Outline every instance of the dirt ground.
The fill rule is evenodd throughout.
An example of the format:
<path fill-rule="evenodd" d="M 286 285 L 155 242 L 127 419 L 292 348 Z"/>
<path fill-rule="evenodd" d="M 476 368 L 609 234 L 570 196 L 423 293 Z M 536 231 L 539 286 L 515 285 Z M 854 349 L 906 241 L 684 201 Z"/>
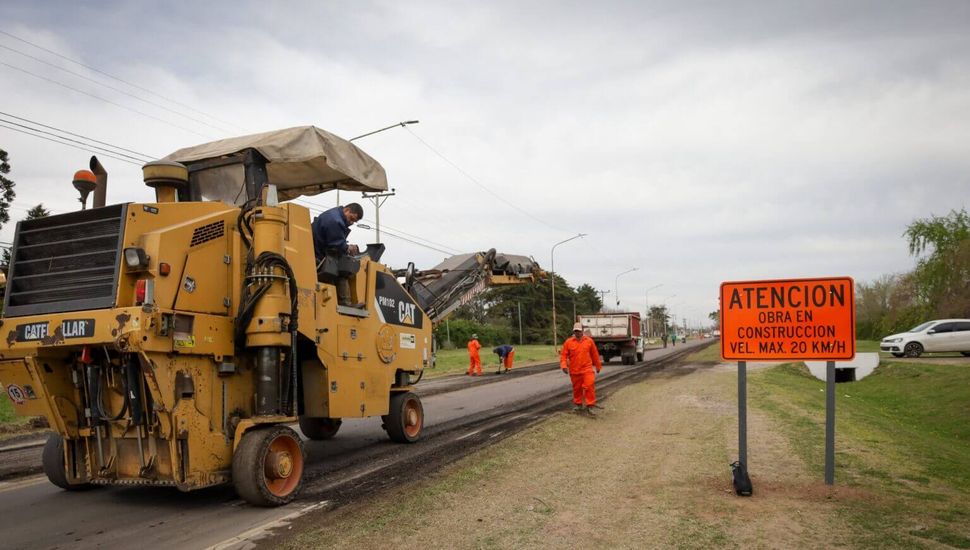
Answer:
<path fill-rule="evenodd" d="M 326 516 L 326 526 L 308 530 L 288 540 L 288 547 L 421 548 L 558 548 L 580 546 L 598 548 L 706 547 L 770 548 L 847 546 L 855 528 L 838 514 L 840 506 L 863 506 L 874 497 L 855 487 L 827 487 L 807 470 L 770 419 L 749 408 L 749 459 L 755 493 L 750 499 L 734 496 L 729 465 L 736 457 L 737 429 L 735 390 L 736 378 L 733 367 L 706 365 L 696 369 L 677 369 L 623 389 L 602 404 L 606 407 L 595 420 L 565 412 L 486 450 L 455 463 L 429 479 L 397 489 L 373 500 L 340 508 Z"/>

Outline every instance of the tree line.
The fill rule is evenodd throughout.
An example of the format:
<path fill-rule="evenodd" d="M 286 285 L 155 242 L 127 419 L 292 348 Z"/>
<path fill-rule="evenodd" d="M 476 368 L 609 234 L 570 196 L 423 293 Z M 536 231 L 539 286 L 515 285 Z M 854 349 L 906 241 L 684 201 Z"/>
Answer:
<path fill-rule="evenodd" d="M 903 235 L 907 242 L 909 252 L 917 261 L 915 269 L 908 272 L 884 275 L 870 282 L 856 283 L 857 338 L 877 340 L 890 334 L 905 331 L 925 321 L 940 318 L 970 318 L 970 216 L 964 207 L 959 211 L 953 210 L 947 215 L 917 219 L 909 225 Z"/>
<path fill-rule="evenodd" d="M 15 182 L 8 177 L 12 169 L 9 162 L 9 154 L 4 150 L 0 148 L 0 227 L 10 222 L 10 207 L 16 197 Z M 30 220 L 49 216 L 50 212 L 41 203 L 28 209 L 24 218 L 26 220 Z M 0 258 L 0 272 L 6 275 L 9 268 L 11 248 L 4 246 Z"/>
<path fill-rule="evenodd" d="M 442 345 L 447 345 L 448 341 L 457 346 L 464 345 L 473 333 L 478 335 L 483 345 L 515 344 L 552 344 L 552 277 L 555 277 L 557 333 L 560 341 L 570 334 L 575 316 L 599 312 L 604 306 L 599 292 L 589 284 L 582 284 L 575 288 L 559 275 L 549 273 L 548 277 L 533 284 L 502 286 L 489 288 L 473 300 L 455 311 L 446 322 L 440 324 L 435 330 L 436 337 Z M 521 322 L 521 343 L 520 338 L 520 318 Z"/>
<path fill-rule="evenodd" d="M 551 275 L 547 279 L 528 285 L 519 285 L 490 288 L 469 303 L 456 310 L 447 321 L 435 328 L 435 336 L 441 345 L 463 346 L 476 333 L 483 345 L 490 346 L 502 344 L 540 344 L 549 345 L 553 344 L 552 315 L 552 276 L 555 276 L 557 338 L 561 341 L 569 336 L 577 316 L 601 312 L 605 308 L 602 296 L 593 286 L 584 283 L 575 288 L 559 275 Z M 665 305 L 651 306 L 648 314 L 649 320 L 643 319 L 644 329 L 650 328 L 652 337 L 672 332 L 672 320 Z"/>

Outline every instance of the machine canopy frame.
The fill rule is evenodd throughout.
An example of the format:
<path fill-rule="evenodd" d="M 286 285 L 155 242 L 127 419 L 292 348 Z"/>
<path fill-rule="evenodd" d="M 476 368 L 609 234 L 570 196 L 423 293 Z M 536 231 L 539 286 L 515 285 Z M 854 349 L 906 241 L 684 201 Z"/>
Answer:
<path fill-rule="evenodd" d="M 251 197 L 250 190 L 243 191 L 254 178 L 249 174 L 254 155 L 265 163 L 265 179 L 276 186 L 280 200 L 289 200 L 302 195 L 311 196 L 335 189 L 364 192 L 384 191 L 388 188 L 385 170 L 377 161 L 349 141 L 314 126 L 301 126 L 291 128 L 219 140 L 178 150 L 162 159 L 182 163 L 189 167 L 192 200 L 215 200 L 238 205 Z"/>

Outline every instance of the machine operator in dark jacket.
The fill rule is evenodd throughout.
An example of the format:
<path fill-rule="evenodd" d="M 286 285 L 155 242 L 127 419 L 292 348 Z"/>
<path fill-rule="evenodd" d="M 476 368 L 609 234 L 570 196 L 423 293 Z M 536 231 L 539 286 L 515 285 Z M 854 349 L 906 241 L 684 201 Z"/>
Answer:
<path fill-rule="evenodd" d="M 345 206 L 337 206 L 321 213 L 312 223 L 312 232 L 318 272 L 322 262 L 328 257 L 335 261 L 346 254 L 355 255 L 359 253 L 359 247 L 347 243 L 347 237 L 351 231 L 349 227 L 363 217 L 363 208 L 357 203 L 351 203 Z M 339 305 L 351 305 L 350 287 L 349 280 L 342 276 L 336 283 Z"/>

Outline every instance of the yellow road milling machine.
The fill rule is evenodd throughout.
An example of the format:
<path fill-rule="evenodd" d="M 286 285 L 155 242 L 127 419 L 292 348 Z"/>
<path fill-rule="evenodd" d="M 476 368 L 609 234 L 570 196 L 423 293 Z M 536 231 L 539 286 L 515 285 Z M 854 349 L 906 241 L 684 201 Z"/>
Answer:
<path fill-rule="evenodd" d="M 412 387 L 423 369 L 433 366 L 432 320 L 389 268 L 379 262 L 383 247 L 371 244 L 363 254 L 339 262 L 338 269 L 317 271 L 308 208 L 285 200 L 330 190 L 379 191 L 388 188 L 383 167 L 348 141 L 313 127 L 301 127 L 214 142 L 181 150 L 143 167 L 145 184 L 155 189 L 156 202 L 104 205 L 102 189 L 92 208 L 18 223 L 0 327 L 0 381 L 19 414 L 47 416 L 54 434 L 43 451 L 43 469 L 53 483 L 69 491 L 97 484 L 164 485 L 186 491 L 231 482 L 241 497 L 255 505 L 276 506 L 292 500 L 303 484 L 304 441 L 290 425 L 296 423 L 310 440 L 333 438 L 344 418 L 380 416 L 391 440 L 408 444 L 421 438 L 425 412 Z M 337 304 L 336 277 L 349 277 L 354 308 Z M 402 274 L 416 284 L 417 271 Z"/>

